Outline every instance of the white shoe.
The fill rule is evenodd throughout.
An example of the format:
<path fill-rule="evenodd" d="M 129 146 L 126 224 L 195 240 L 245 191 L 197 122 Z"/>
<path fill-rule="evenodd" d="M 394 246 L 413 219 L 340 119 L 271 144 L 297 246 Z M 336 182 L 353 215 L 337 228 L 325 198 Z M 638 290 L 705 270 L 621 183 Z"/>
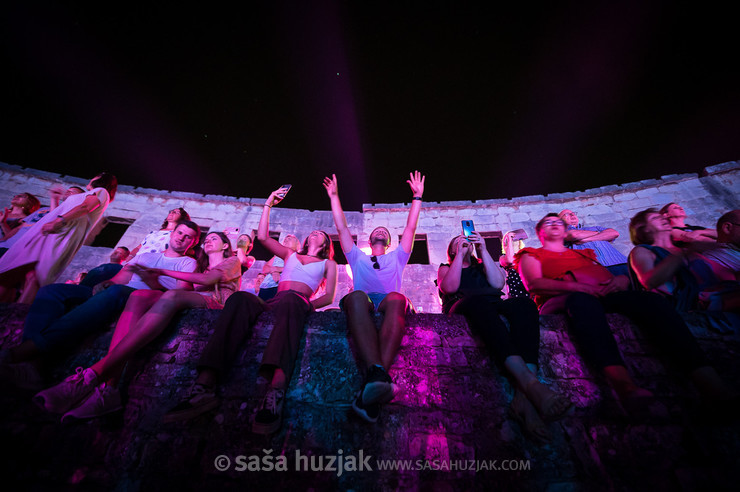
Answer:
<path fill-rule="evenodd" d="M 91 368 L 83 369 L 78 367 L 75 374 L 67 378 L 62 382 L 52 387 L 38 393 L 34 396 L 33 401 L 42 408 L 50 412 L 63 414 L 75 407 L 95 390 L 98 385 L 97 375 Z"/>
<path fill-rule="evenodd" d="M 61 420 L 64 423 L 76 420 L 83 420 L 97 417 L 120 410 L 122 407 L 120 393 L 117 388 L 111 387 L 107 383 L 103 383 L 94 390 L 90 396 L 86 399 L 77 407 L 64 414 Z"/>

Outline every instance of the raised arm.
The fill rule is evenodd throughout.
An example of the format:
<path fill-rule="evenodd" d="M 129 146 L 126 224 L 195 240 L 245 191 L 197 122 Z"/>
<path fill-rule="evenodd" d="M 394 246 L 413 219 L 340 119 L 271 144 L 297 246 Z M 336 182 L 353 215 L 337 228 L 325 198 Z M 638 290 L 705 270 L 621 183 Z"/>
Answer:
<path fill-rule="evenodd" d="M 333 173 L 331 178 L 324 178 L 323 184 L 330 199 L 332 214 L 339 237 L 341 248 L 345 254 L 352 250 L 354 244 L 341 204 L 338 194 L 338 185 L 336 175 Z"/>
<path fill-rule="evenodd" d="M 443 265 L 438 269 L 438 275 L 437 284 L 440 290 L 445 294 L 453 294 L 459 290 L 464 254 L 464 248 L 468 248 L 472 246 L 466 241 L 459 241 L 455 257 L 449 266 Z"/>
<path fill-rule="evenodd" d="M 185 282 L 193 284 L 206 285 L 214 285 L 218 283 L 223 275 L 223 271 L 216 269 L 211 270 L 205 273 L 183 272 L 173 270 L 159 269 L 145 269 L 147 270 Z"/>
<path fill-rule="evenodd" d="M 506 275 L 503 269 L 491 256 L 486 247 L 485 240 L 476 232 L 473 233 L 470 237 L 471 243 L 477 245 L 485 270 L 488 283 L 493 287 L 500 290 L 505 285 L 506 279 Z"/>
<path fill-rule="evenodd" d="M 263 207 L 262 213 L 258 227 L 257 239 L 273 254 L 285 259 L 294 251 L 284 246 L 274 239 L 269 236 L 269 219 L 271 208 L 282 200 L 286 190 L 279 188 L 271 193 Z"/>
<path fill-rule="evenodd" d="M 42 234 L 51 234 L 59 232 L 66 222 L 86 215 L 97 209 L 101 204 L 95 193 L 87 196 L 81 204 L 71 209 L 63 215 L 58 217 L 54 220 L 49 222 L 42 227 Z"/>
<path fill-rule="evenodd" d="M 325 294 L 311 301 L 312 306 L 316 309 L 332 304 L 335 297 L 337 281 L 337 264 L 332 260 L 327 260 L 326 264 L 325 273 L 324 275 L 326 280 L 325 285 Z"/>
<path fill-rule="evenodd" d="M 401 241 L 401 246 L 407 254 L 412 251 L 419 217 L 422 206 L 422 199 L 424 188 L 425 177 L 420 172 L 416 171 L 410 174 L 410 178 L 407 182 L 412 190 L 412 200 L 406 226 L 402 234 Z"/>

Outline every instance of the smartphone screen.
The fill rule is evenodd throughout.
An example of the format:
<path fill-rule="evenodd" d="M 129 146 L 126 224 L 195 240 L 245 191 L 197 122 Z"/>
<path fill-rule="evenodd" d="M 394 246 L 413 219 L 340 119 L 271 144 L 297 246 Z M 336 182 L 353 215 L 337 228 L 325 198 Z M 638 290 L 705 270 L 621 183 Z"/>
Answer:
<path fill-rule="evenodd" d="M 461 221 L 462 223 L 463 235 L 466 237 L 470 236 L 473 231 L 474 233 L 474 224 L 472 220 L 463 220 Z"/>
<path fill-rule="evenodd" d="M 285 184 L 281 186 L 282 191 L 278 195 L 281 199 L 285 197 L 289 190 L 291 189 L 292 185 L 293 184 Z"/>

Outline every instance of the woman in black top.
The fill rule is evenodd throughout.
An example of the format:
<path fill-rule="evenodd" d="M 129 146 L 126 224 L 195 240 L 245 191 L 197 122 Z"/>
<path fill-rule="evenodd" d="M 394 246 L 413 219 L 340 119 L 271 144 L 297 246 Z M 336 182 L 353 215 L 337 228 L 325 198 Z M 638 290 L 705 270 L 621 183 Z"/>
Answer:
<path fill-rule="evenodd" d="M 505 368 L 513 380 L 515 391 L 510 410 L 512 416 L 519 421 L 526 434 L 539 441 L 548 441 L 551 436 L 542 419 L 553 420 L 563 417 L 572 407 L 572 402 L 540 382 L 536 377 L 539 348 L 539 316 L 535 303 L 529 298 L 501 299 L 503 286 L 506 278 L 505 271 L 492 259 L 481 236 L 475 233 L 468 237 L 456 236 L 448 246 L 449 264 L 442 264 L 438 271 L 438 284 L 443 302 L 443 313 L 464 314 L 472 330 L 480 335 L 493 355 L 494 360 Z M 499 315 L 505 316 L 511 327 L 509 331 Z M 474 248 L 479 252 L 480 260 L 473 253 Z"/>

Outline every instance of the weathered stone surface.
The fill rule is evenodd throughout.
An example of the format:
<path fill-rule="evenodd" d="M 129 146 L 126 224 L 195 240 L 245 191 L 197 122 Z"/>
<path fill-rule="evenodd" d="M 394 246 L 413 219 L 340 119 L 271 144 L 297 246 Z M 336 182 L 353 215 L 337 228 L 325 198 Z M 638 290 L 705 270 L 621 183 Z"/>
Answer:
<path fill-rule="evenodd" d="M 189 310 L 129 365 L 121 385 L 127 400 L 123 412 L 86 423 L 63 425 L 31 404 L 29 394 L 6 390 L 1 393 L 0 435 L 6 451 L 1 471 L 7 484 L 20 483 L 22 488 L 65 488 L 73 486 L 102 490 L 287 488 L 378 490 L 396 489 L 489 490 L 492 484 L 505 489 L 569 490 L 578 489 L 674 489 L 682 485 L 728 488 L 738 479 L 737 460 L 740 425 L 696 418 L 696 393 L 662 356 L 651 338 L 618 315 L 609 315 L 610 324 L 635 380 L 657 393 L 657 402 L 649 420 L 629 419 L 599 375 L 577 354 L 562 316 L 541 316 L 541 376 L 576 402 L 576 414 L 550 426 L 553 442 L 539 446 L 524 438 L 518 425 L 506 416 L 511 387 L 461 317 L 430 314 L 410 315 L 398 360 L 390 372 L 401 390 L 396 400 L 384 407 L 378 424 L 370 425 L 355 417 L 349 405 L 362 380 L 342 312 L 315 313 L 309 317 L 295 372 L 288 389 L 282 430 L 270 438 L 252 434 L 250 419 L 261 398 L 256 371 L 273 322 L 271 313 L 262 315 L 222 387 L 222 404 L 214 411 L 185 423 L 162 424 L 162 415 L 183 396 L 195 376 L 195 363 L 209 336 L 217 311 Z M 720 333 L 699 316 L 691 316 L 692 329 L 720 371 L 736 386 L 740 340 L 733 332 Z M 373 471 L 300 471 L 296 466 L 296 452 L 310 470 L 311 459 L 340 454 L 344 457 L 370 455 Z M 52 370 L 53 379 L 62 379 L 78 365 L 89 365 L 106 352 L 111 332 L 91 338 L 77 354 L 68 357 Z M 25 306 L 0 305 L 0 346 L 7 348 L 19 342 Z M 262 457 L 285 455 L 288 471 L 236 471 L 237 455 Z M 377 460 L 404 460 L 420 469 L 398 471 L 378 470 Z M 491 462 L 529 466 L 515 471 L 469 470 L 470 461 L 485 468 Z M 229 471 L 219 472 L 213 463 L 222 454 L 230 459 Z"/>

